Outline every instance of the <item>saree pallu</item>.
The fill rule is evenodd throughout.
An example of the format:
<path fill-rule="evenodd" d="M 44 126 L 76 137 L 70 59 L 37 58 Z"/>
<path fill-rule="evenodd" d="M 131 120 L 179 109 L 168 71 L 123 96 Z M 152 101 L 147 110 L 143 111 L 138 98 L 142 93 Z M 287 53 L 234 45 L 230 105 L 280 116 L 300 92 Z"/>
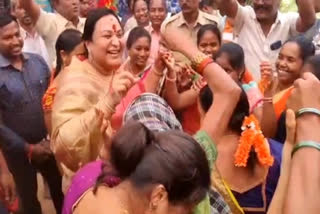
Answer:
<path fill-rule="evenodd" d="M 230 189 L 223 180 L 215 165 L 214 165 L 212 169 L 211 176 L 211 187 L 212 189 L 216 189 L 223 197 L 225 201 L 228 205 L 230 209 L 232 214 L 244 214 L 244 212 L 243 210 L 240 206 L 238 202 L 235 198 Z"/>
<path fill-rule="evenodd" d="M 141 79 L 131 88 L 130 88 L 125 97 L 123 97 L 120 103 L 116 107 L 116 111 L 112 116 L 111 122 L 112 128 L 116 131 L 120 129 L 122 125 L 124 114 L 128 106 L 140 95 L 146 92 L 145 86 L 145 82 L 147 77 L 150 73 L 152 69 L 153 68 L 149 65 L 141 75 L 140 77 Z"/>
<path fill-rule="evenodd" d="M 280 92 L 279 92 L 273 96 L 273 103 L 276 116 L 277 120 L 279 119 L 282 113 L 283 112 L 287 109 L 286 108 L 287 101 L 291 94 L 293 89 L 293 87 L 289 87 L 289 88 L 284 90 Z"/>

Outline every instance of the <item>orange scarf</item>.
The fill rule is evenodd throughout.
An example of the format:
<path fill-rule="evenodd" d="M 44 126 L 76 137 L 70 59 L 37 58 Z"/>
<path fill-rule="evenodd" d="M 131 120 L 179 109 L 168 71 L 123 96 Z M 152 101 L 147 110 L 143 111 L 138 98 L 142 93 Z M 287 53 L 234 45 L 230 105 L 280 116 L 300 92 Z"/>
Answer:
<path fill-rule="evenodd" d="M 289 88 L 284 90 L 280 92 L 279 92 L 273 96 L 273 103 L 275 112 L 277 119 L 279 119 L 282 113 L 282 112 L 286 110 L 286 107 L 287 101 L 291 94 L 293 89 L 293 87 L 289 87 Z"/>

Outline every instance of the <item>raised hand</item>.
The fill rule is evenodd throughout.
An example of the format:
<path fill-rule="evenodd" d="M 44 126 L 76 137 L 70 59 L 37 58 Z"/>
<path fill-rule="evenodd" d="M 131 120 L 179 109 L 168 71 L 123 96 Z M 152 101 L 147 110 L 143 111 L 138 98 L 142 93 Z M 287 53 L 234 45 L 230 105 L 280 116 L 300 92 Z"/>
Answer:
<path fill-rule="evenodd" d="M 194 82 L 192 86 L 192 90 L 193 89 L 198 93 L 200 92 L 203 87 L 207 84 L 206 81 L 203 80 L 203 78 L 200 78 Z"/>
<path fill-rule="evenodd" d="M 132 86 L 136 84 L 139 79 L 140 78 L 136 78 L 131 72 L 125 70 L 121 70 L 121 72 L 118 72 L 114 77 L 112 81 L 112 83 L 110 91 L 109 90 L 111 102 L 113 106 L 114 107 L 119 104 L 121 100 L 127 93 Z"/>
<path fill-rule="evenodd" d="M 290 108 L 286 113 L 286 131 L 287 135 L 285 143 L 283 149 L 282 154 L 281 171 L 280 176 L 277 187 L 268 211 L 267 214 L 275 214 L 282 213 L 283 208 L 285 199 L 287 195 L 288 189 L 288 185 L 290 176 L 291 166 L 291 153 L 295 144 L 296 140 L 296 121 L 295 114 Z"/>
<path fill-rule="evenodd" d="M 260 65 L 261 79 L 259 83 L 259 87 L 262 92 L 262 93 L 273 92 L 274 88 L 274 75 L 271 64 L 268 62 L 262 62 Z"/>
<path fill-rule="evenodd" d="M 282 175 L 284 173 L 289 174 L 290 170 L 291 157 L 291 153 L 295 144 L 296 140 L 296 122 L 295 113 L 290 109 L 288 109 L 286 113 L 286 134 L 287 134 L 285 142 L 283 149 L 282 156 L 282 162 L 281 171 Z"/>
<path fill-rule="evenodd" d="M 162 52 L 162 59 L 166 66 L 170 72 L 175 72 L 175 60 L 171 51 L 165 51 L 167 52 Z"/>
<path fill-rule="evenodd" d="M 188 53 L 185 52 L 186 49 L 190 49 L 189 51 L 194 52 L 196 53 L 198 50 L 196 46 L 190 37 L 190 36 L 187 35 L 176 29 L 169 29 L 171 30 L 167 30 L 165 34 L 162 35 L 163 39 L 164 39 L 167 46 L 170 50 L 180 52 L 184 54 L 189 58 Z M 192 51 L 191 49 L 189 48 L 192 48 Z"/>
<path fill-rule="evenodd" d="M 308 72 L 307 72 L 302 75 L 302 78 L 297 79 L 294 83 L 294 88 L 290 97 L 287 103 L 287 107 L 291 109 L 296 112 L 300 109 L 303 108 L 313 108 L 320 109 L 320 82 L 312 73 Z"/>
<path fill-rule="evenodd" d="M 154 70 L 155 68 L 158 73 L 162 73 L 162 75 L 165 69 L 166 65 L 163 59 L 164 54 L 168 51 L 166 49 L 162 49 L 160 47 L 156 58 L 156 59 L 154 63 Z"/>

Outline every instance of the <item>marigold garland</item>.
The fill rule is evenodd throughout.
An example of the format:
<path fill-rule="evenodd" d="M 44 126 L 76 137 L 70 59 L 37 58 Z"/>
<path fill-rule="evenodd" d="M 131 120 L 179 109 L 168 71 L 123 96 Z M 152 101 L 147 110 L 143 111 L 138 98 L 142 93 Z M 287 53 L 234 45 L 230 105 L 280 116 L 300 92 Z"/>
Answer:
<path fill-rule="evenodd" d="M 46 111 L 50 111 L 52 108 L 53 103 L 55 94 L 56 94 L 56 89 L 57 91 L 56 87 L 51 87 L 53 88 L 49 88 L 45 94 L 42 100 L 43 109 Z"/>
<path fill-rule="evenodd" d="M 246 167 L 250 152 L 252 147 L 253 147 L 257 155 L 260 164 L 264 166 L 273 166 L 274 159 L 271 154 L 269 145 L 267 139 L 263 135 L 258 121 L 254 115 L 250 115 L 250 116 L 245 118 L 242 127 L 243 131 L 239 140 L 239 144 L 237 150 L 235 154 L 235 166 L 240 167 Z"/>

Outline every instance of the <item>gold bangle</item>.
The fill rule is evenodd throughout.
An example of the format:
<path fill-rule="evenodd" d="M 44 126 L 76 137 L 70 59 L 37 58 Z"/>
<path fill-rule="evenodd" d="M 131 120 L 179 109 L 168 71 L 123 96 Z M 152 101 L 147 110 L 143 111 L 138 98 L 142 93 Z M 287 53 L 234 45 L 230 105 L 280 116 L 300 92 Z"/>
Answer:
<path fill-rule="evenodd" d="M 191 61 L 193 69 L 196 71 L 197 71 L 199 66 L 204 60 L 208 58 L 208 56 L 201 52 L 200 52 L 196 54 Z"/>

